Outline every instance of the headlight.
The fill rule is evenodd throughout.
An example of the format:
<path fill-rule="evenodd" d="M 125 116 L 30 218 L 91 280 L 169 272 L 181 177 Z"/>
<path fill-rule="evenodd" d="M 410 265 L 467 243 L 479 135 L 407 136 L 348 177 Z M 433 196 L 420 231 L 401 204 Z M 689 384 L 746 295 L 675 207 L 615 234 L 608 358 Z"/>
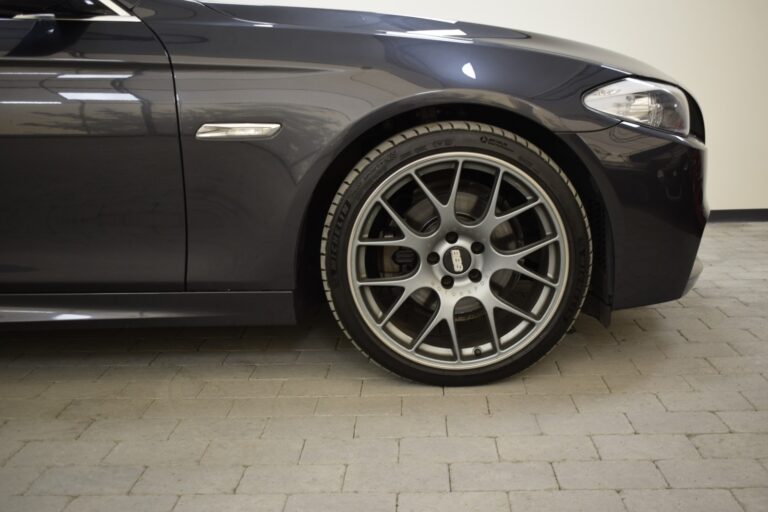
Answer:
<path fill-rule="evenodd" d="M 583 100 L 587 107 L 596 111 L 640 124 L 685 135 L 689 134 L 690 122 L 689 107 L 685 94 L 679 88 L 666 84 L 632 78 L 627 78 L 601 87 L 586 94 Z"/>

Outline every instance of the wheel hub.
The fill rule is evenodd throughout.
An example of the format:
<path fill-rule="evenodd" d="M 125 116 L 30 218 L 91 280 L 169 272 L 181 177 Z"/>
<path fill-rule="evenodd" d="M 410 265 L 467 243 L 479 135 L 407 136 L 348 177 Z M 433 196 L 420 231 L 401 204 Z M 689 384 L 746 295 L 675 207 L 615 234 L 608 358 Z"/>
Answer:
<path fill-rule="evenodd" d="M 465 248 L 454 244 L 445 251 L 442 259 L 443 265 L 446 271 L 452 274 L 457 275 L 465 274 L 470 270 L 472 263 L 472 254 Z"/>

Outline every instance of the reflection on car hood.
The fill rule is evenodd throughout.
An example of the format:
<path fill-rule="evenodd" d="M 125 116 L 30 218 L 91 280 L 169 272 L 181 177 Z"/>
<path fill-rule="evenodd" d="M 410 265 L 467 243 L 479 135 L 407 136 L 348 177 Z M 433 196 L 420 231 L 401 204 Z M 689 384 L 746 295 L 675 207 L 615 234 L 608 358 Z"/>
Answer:
<path fill-rule="evenodd" d="M 638 60 L 613 52 L 582 43 L 540 34 L 492 26 L 455 21 L 342 10 L 259 5 L 256 0 L 201 0 L 207 6 L 231 17 L 252 22 L 258 26 L 308 28 L 319 30 L 432 40 L 473 44 L 499 45 L 566 56 L 616 69 L 630 74 L 670 81 L 674 81 L 660 71 Z"/>

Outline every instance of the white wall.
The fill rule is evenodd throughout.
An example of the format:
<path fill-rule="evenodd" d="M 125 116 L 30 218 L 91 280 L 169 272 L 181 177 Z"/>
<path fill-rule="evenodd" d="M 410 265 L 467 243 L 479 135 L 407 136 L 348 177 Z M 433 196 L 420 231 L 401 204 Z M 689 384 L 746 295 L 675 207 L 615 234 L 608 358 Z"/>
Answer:
<path fill-rule="evenodd" d="M 552 0 L 287 0 L 269 0 L 263 4 L 351 9 L 469 21 L 509 27 L 554 35 L 604 47 L 642 60 L 674 77 L 694 95 L 702 108 L 707 128 L 708 164 L 707 196 L 712 209 L 768 208 L 768 100 L 768 0 Z"/>

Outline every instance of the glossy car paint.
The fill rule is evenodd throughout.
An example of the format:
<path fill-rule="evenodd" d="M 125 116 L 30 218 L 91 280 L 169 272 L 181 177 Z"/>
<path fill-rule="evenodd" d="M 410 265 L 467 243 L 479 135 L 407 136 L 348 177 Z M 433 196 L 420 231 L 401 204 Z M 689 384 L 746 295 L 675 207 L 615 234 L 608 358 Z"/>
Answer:
<path fill-rule="evenodd" d="M 172 77 L 167 54 L 149 29 L 140 22 L 44 21 L 0 19 L 0 262 L 0 293 L 181 291 L 184 287 L 185 243 L 184 195 Z"/>
<path fill-rule="evenodd" d="M 566 169 L 584 168 L 601 198 L 591 208 L 601 220 L 602 263 L 592 288 L 597 312 L 678 298 L 687 285 L 707 214 L 702 192 L 704 159 L 703 125 L 687 138 L 626 124 L 585 109 L 580 98 L 592 88 L 630 74 L 672 81 L 651 67 L 602 50 L 545 36 L 483 26 L 373 14 L 293 8 L 217 4 L 209 6 L 186 0 L 141 0 L 133 11 L 162 42 L 172 66 L 179 117 L 179 137 L 183 158 L 183 178 L 177 186 L 186 188 L 187 251 L 186 290 L 192 292 L 251 291 L 285 293 L 299 298 L 311 285 L 303 266 L 318 260 L 310 234 L 322 219 L 327 205 L 312 201 L 346 168 L 336 169 L 350 153 L 366 153 L 366 134 L 386 129 L 387 122 L 426 107 L 438 112 L 459 104 L 472 113 L 477 108 L 537 126 L 564 149 L 559 164 Z M 272 139 L 248 141 L 196 140 L 195 132 L 205 123 L 280 123 L 284 128 Z M 276 318 L 270 308 L 255 308 L 247 323 L 272 323 L 293 320 L 293 312 Z M 178 294 L 175 311 L 161 318 L 196 316 L 187 294 Z M 167 102 L 139 92 L 152 113 L 167 114 Z M 124 61 L 134 64 L 148 53 L 124 44 L 119 51 L 135 53 Z M 155 272 L 157 255 L 146 254 L 132 260 Z M 130 314 L 134 297 L 112 297 L 112 303 Z M 45 291 L 80 291 L 59 281 Z M 145 148 L 155 137 L 134 138 L 135 148 Z M 14 296 L 0 296 L 0 308 L 9 309 Z M 96 259 L 104 247 L 82 246 Z M 62 275 L 83 270 L 60 265 Z M 150 194 L 160 193 L 151 179 L 146 184 Z M 88 297 L 77 297 L 79 307 L 87 310 Z M 179 165 L 163 158 L 163 171 Z M 227 314 L 219 313 L 214 321 L 227 322 Z M 160 89 L 173 96 L 173 83 Z M 141 291 L 163 291 L 161 284 Z"/>

